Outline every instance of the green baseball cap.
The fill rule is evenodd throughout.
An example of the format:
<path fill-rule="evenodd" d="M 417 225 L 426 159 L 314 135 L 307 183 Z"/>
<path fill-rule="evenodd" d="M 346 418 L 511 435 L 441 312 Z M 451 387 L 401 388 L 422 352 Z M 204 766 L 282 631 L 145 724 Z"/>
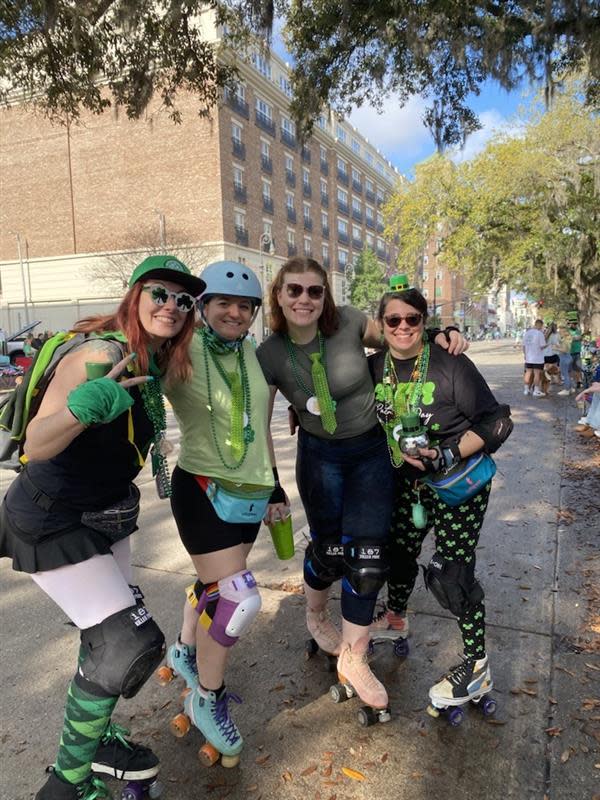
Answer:
<path fill-rule="evenodd" d="M 187 291 L 195 297 L 201 296 L 207 286 L 202 279 L 193 275 L 189 269 L 183 262 L 171 255 L 154 255 L 146 258 L 136 267 L 131 276 L 129 282 L 129 288 L 142 279 L 152 277 L 167 280 L 180 284 Z"/>

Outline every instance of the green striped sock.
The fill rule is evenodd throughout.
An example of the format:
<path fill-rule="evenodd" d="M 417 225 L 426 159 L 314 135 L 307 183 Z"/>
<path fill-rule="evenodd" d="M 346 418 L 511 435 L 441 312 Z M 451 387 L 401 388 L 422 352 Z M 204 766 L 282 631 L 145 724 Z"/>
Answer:
<path fill-rule="evenodd" d="M 69 688 L 65 710 L 64 723 L 55 768 L 56 773 L 65 781 L 72 784 L 79 784 L 91 773 L 91 765 L 99 742 L 109 722 L 118 698 L 114 696 L 98 696 L 78 686 L 77 675 L 72 681 Z"/>

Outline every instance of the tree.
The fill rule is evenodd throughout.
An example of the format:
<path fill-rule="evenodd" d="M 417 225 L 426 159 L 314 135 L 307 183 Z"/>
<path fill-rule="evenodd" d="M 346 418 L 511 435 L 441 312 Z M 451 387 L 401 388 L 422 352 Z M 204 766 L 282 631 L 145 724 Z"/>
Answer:
<path fill-rule="evenodd" d="M 176 98 L 180 91 L 192 91 L 198 102 L 198 113 L 205 117 L 218 100 L 220 89 L 233 81 L 236 74 L 233 52 L 241 52 L 255 41 L 253 35 L 269 28 L 272 23 L 273 3 L 259 0 L 230 0 L 226 3 L 209 0 L 90 0 L 81 3 L 71 0 L 14 0 L 0 3 L 0 100 L 7 102 L 16 96 L 26 101 L 33 101 L 56 121 L 77 120 L 82 107 L 100 114 L 113 104 L 124 107 L 129 118 L 139 118 L 156 95 L 175 122 L 181 121 Z M 202 15 L 213 11 L 219 24 L 226 24 L 231 48 L 220 48 L 203 38 Z"/>
<path fill-rule="evenodd" d="M 300 130 L 308 133 L 324 107 L 330 103 L 343 114 L 366 100 L 380 106 L 390 91 L 395 93 L 403 103 L 416 94 L 430 99 L 423 118 L 440 151 L 450 145 L 462 144 L 468 134 L 480 126 L 468 103 L 469 94 L 479 94 L 482 83 L 490 78 L 506 89 L 514 89 L 523 79 L 544 82 L 549 100 L 560 76 L 587 68 L 586 87 L 587 101 L 596 108 L 600 103 L 600 5 L 589 0 L 517 0 L 508 3 L 503 0 L 443 0 L 377 0 L 290 0 L 285 31 L 287 45 L 296 63 L 293 72 L 294 99 L 292 106 Z"/>
<path fill-rule="evenodd" d="M 350 301 L 352 305 L 368 313 L 371 317 L 375 316 L 382 295 L 386 288 L 386 279 L 385 268 L 378 260 L 372 250 L 365 248 L 354 262 L 354 276 L 351 282 L 350 291 Z"/>

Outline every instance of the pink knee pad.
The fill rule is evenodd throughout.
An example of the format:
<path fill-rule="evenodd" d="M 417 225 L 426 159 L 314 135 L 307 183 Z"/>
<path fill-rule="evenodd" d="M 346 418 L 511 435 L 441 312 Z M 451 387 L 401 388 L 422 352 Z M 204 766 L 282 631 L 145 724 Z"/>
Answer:
<path fill-rule="evenodd" d="M 211 637 L 224 646 L 229 647 L 236 643 L 239 637 L 245 633 L 257 615 L 261 607 L 261 600 L 255 579 L 250 570 L 243 570 L 219 581 L 219 596 L 208 632 Z"/>

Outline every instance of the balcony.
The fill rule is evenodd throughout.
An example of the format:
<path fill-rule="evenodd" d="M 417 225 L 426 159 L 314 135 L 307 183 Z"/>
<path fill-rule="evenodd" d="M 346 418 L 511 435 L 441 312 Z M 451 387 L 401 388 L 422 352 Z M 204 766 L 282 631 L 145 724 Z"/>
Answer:
<path fill-rule="evenodd" d="M 352 245 L 353 249 L 357 250 L 362 251 L 363 247 L 363 243 L 362 239 L 358 238 L 358 239 L 353 237 L 352 240 Z"/>
<path fill-rule="evenodd" d="M 282 128 L 280 134 L 281 141 L 288 147 L 295 150 L 297 143 L 296 137 L 291 133 L 285 129 Z"/>
<path fill-rule="evenodd" d="M 377 232 L 382 233 L 383 233 L 384 229 L 384 224 L 380 222 L 377 222 L 376 227 Z"/>
<path fill-rule="evenodd" d="M 313 223 L 311 218 L 309 217 L 304 217 L 303 220 L 303 224 L 304 230 L 308 231 L 312 231 L 313 227 Z"/>
<path fill-rule="evenodd" d="M 386 253 L 385 248 L 382 248 L 378 246 L 376 250 L 377 257 L 382 260 L 385 260 L 386 256 Z"/>
<path fill-rule="evenodd" d="M 272 215 L 274 209 L 272 197 L 264 195 L 262 196 L 263 210 L 268 213 Z"/>
<path fill-rule="evenodd" d="M 296 176 L 294 172 L 286 168 L 285 173 L 285 179 L 286 183 L 289 187 L 294 188 L 296 184 Z"/>
<path fill-rule="evenodd" d="M 348 234 L 338 230 L 337 239 L 339 243 L 347 245 L 349 243 L 349 239 Z"/>
<path fill-rule="evenodd" d="M 312 194 L 311 184 L 303 182 L 303 196 L 307 198 L 311 198 Z"/>
<path fill-rule="evenodd" d="M 248 231 L 246 227 L 235 226 L 235 239 L 237 244 L 247 246 L 248 244 Z"/>
<path fill-rule="evenodd" d="M 384 204 L 385 200 L 386 199 L 382 196 L 377 195 L 376 200 L 377 207 L 379 207 Z"/>
<path fill-rule="evenodd" d="M 353 208 L 352 211 L 352 219 L 358 222 L 362 222 L 362 213 L 360 210 Z"/>
<path fill-rule="evenodd" d="M 338 167 L 337 172 L 337 180 L 347 186 L 349 185 L 349 176 L 347 172 L 342 170 L 341 171 Z"/>
<path fill-rule="evenodd" d="M 287 220 L 290 222 L 295 223 L 296 221 L 296 213 L 295 209 L 289 206 L 286 207 L 286 212 Z"/>
<path fill-rule="evenodd" d="M 244 143 L 240 140 L 232 136 L 232 151 L 234 156 L 241 160 L 245 160 L 246 154 L 246 149 Z"/>
<path fill-rule="evenodd" d="M 311 162 L 311 152 L 309 148 L 305 145 L 302 146 L 301 155 L 302 159 L 304 163 L 310 164 Z"/>
<path fill-rule="evenodd" d="M 325 207 L 329 207 L 329 197 L 327 193 L 325 193 L 321 192 L 321 205 Z"/>
<path fill-rule="evenodd" d="M 272 174 L 272 159 L 267 156 L 261 153 L 261 167 L 262 171 L 268 174 Z"/>
<path fill-rule="evenodd" d="M 322 234 L 323 238 L 329 238 L 330 231 L 329 226 L 322 226 Z"/>
<path fill-rule="evenodd" d="M 255 111 L 255 124 L 260 128 L 269 134 L 274 137 L 276 136 L 276 129 L 275 124 L 271 118 L 259 111 Z"/>
<path fill-rule="evenodd" d="M 320 159 L 320 170 L 323 175 L 326 176 L 330 173 L 329 172 L 328 162 L 325 160 Z"/>
<path fill-rule="evenodd" d="M 296 256 L 297 252 L 297 248 L 295 244 L 292 244 L 288 242 L 287 247 L 287 251 L 288 257 L 292 257 Z"/>
<path fill-rule="evenodd" d="M 365 192 L 365 197 L 367 201 L 371 202 L 375 202 L 376 198 L 375 194 L 372 190 L 366 189 Z"/>
<path fill-rule="evenodd" d="M 362 193 L 363 185 L 362 187 L 362 182 L 353 178 L 352 181 L 352 186 L 353 190 L 359 193 Z"/>
<path fill-rule="evenodd" d="M 247 119 L 249 119 L 249 108 L 248 103 L 237 95 L 227 91 L 227 102 L 230 107 L 234 112 Z"/>
<path fill-rule="evenodd" d="M 366 217 L 365 222 L 366 227 L 372 230 L 375 230 L 375 222 L 373 218 Z"/>
<path fill-rule="evenodd" d="M 247 196 L 246 187 L 241 184 L 234 183 L 234 196 L 235 200 L 239 202 L 246 203 L 247 201 Z"/>
<path fill-rule="evenodd" d="M 338 200 L 337 203 L 337 208 L 339 212 L 344 214 L 347 215 L 349 214 L 349 209 L 348 204 L 343 202 L 343 201 Z"/>

